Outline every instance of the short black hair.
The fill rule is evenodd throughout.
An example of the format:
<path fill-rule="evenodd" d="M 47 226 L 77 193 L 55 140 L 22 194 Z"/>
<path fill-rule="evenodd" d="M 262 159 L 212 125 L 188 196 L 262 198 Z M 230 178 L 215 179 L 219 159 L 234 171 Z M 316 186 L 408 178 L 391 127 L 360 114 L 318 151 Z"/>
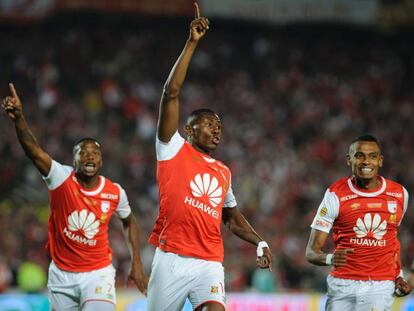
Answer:
<path fill-rule="evenodd" d="M 187 119 L 187 124 L 192 125 L 194 125 L 199 117 L 204 114 L 210 114 L 217 115 L 218 117 L 217 113 L 212 110 L 208 108 L 202 108 L 200 109 L 194 110 L 189 116 Z"/>
<path fill-rule="evenodd" d="M 352 144 L 356 142 L 364 141 L 373 142 L 378 143 L 376 144 L 380 145 L 379 140 L 374 136 L 370 134 L 364 134 L 360 136 L 359 136 L 352 141 L 351 144 Z"/>
<path fill-rule="evenodd" d="M 97 144 L 99 148 L 101 148 L 101 144 L 97 139 L 89 137 L 84 137 L 75 142 L 74 146 L 73 144 L 73 149 L 72 151 L 74 156 L 76 154 L 78 147 L 80 144 L 86 141 L 91 141 L 96 143 Z"/>

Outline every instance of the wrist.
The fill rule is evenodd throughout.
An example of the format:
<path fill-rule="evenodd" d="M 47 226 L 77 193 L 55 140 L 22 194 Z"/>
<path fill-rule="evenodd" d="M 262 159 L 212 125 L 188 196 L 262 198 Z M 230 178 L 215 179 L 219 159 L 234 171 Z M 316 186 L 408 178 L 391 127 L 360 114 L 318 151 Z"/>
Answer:
<path fill-rule="evenodd" d="M 333 254 L 331 253 L 329 254 L 327 254 L 325 260 L 325 264 L 330 266 L 331 265 L 333 264 Z"/>
<path fill-rule="evenodd" d="M 263 248 L 269 248 L 268 243 L 264 241 L 260 241 L 257 246 L 257 257 L 259 257 L 263 256 Z"/>

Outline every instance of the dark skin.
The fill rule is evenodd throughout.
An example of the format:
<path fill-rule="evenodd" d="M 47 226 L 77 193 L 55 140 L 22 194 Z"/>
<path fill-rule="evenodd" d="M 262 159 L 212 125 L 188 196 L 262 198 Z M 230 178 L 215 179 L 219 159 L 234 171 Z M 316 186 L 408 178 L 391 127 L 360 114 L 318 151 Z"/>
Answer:
<path fill-rule="evenodd" d="M 380 148 L 376 142 L 368 141 L 359 141 L 350 145 L 349 151 L 346 156 L 347 160 L 347 165 L 350 167 L 353 174 L 353 181 L 357 187 L 366 190 L 371 190 L 376 189 L 381 185 L 378 176 L 379 169 L 383 166 L 383 157 Z M 327 253 L 323 251 L 329 234 L 320 230 L 312 229 L 306 250 L 306 258 L 310 263 L 321 266 L 325 266 Z M 338 249 L 334 251 L 332 259 L 332 265 L 336 267 L 345 266 L 347 261 L 347 254 L 355 251 L 349 247 L 348 249 Z M 398 287 L 402 293 L 401 297 L 410 294 L 411 288 L 403 278 L 397 278 L 395 282 L 397 290 Z"/>
<path fill-rule="evenodd" d="M 191 59 L 200 39 L 204 36 L 209 28 L 209 22 L 207 18 L 200 16 L 199 6 L 195 2 L 195 19 L 191 22 L 190 29 L 190 33 L 184 48 L 171 71 L 164 87 L 161 99 L 157 131 L 157 136 L 160 141 L 167 143 L 178 129 L 179 125 L 179 96 Z M 213 113 L 203 113 L 195 120 L 188 120 L 185 127 L 186 139 L 197 151 L 209 155 L 215 150 L 219 144 L 221 137 L 221 122 L 218 116 Z M 253 229 L 236 207 L 234 208 L 224 208 L 222 216 L 223 223 L 235 234 L 242 239 L 251 243 L 257 246 L 262 239 Z M 257 265 L 261 268 L 268 268 L 271 272 L 272 262 L 272 254 L 268 248 L 263 248 L 264 255 L 257 258 Z M 220 311 L 225 309 L 222 305 L 216 302 L 209 302 L 200 306 L 196 310 Z"/>
<path fill-rule="evenodd" d="M 52 163 L 52 159 L 40 146 L 27 124 L 24 116 L 22 104 L 13 84 L 9 84 L 11 96 L 7 96 L 3 101 L 2 106 L 8 116 L 14 123 L 17 136 L 20 143 L 26 155 L 43 176 L 48 176 Z M 103 165 L 101 149 L 98 143 L 93 140 L 85 140 L 74 147 L 74 152 L 73 165 L 78 182 L 85 188 L 92 188 L 98 185 L 99 179 L 99 172 Z M 128 282 L 132 281 L 142 293 L 146 294 L 147 290 L 148 279 L 143 272 L 139 248 L 139 229 L 135 218 L 132 213 L 127 218 L 121 219 L 126 239 L 132 258 L 131 265 L 128 277 Z"/>

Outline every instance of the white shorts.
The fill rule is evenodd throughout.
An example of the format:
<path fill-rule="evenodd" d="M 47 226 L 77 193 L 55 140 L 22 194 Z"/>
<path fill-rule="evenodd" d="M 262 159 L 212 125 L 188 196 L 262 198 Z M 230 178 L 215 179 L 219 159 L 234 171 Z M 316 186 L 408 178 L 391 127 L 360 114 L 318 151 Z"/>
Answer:
<path fill-rule="evenodd" d="M 152 270 L 148 287 L 148 311 L 168 311 L 181 310 L 187 297 L 189 299 L 194 309 L 206 302 L 216 302 L 225 305 L 224 272 L 224 268 L 220 262 L 203 260 L 179 255 L 173 253 L 165 252 L 157 248 L 155 254 L 152 265 Z"/>
<path fill-rule="evenodd" d="M 87 272 L 71 272 L 60 270 L 52 261 L 49 267 L 49 273 L 47 286 L 49 293 L 49 298 L 52 310 L 72 310 L 67 304 L 76 305 L 81 309 L 87 301 L 108 301 L 114 305 L 116 304 L 115 281 L 115 268 L 111 265 L 104 268 Z"/>
<path fill-rule="evenodd" d="M 345 279 L 337 278 L 330 275 L 327 278 L 328 291 L 327 295 L 328 297 L 325 310 L 330 311 L 352 311 L 356 310 L 361 311 L 386 311 L 390 310 L 394 300 L 393 295 L 395 287 L 395 283 L 389 280 L 383 281 L 365 281 Z"/>

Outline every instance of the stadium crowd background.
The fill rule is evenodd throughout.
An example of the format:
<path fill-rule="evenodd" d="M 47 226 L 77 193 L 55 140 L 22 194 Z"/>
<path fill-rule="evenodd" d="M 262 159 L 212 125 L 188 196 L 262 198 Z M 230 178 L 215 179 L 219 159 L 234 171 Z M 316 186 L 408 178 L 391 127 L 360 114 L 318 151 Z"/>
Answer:
<path fill-rule="evenodd" d="M 246 216 L 269 243 L 276 259 L 274 274 L 255 270 L 255 249 L 234 237 L 223 227 L 227 291 L 264 291 L 283 292 L 324 291 L 327 269 L 313 267 L 305 261 L 304 254 L 311 222 L 326 189 L 334 180 L 350 173 L 344 159 L 350 140 L 367 131 L 381 138 L 385 158 L 383 175 L 404 184 L 410 193 L 414 193 L 414 122 L 414 46 L 411 28 L 385 33 L 376 29 L 333 24 L 295 25 L 276 27 L 242 21 L 211 20 L 210 30 L 194 57 L 182 95 L 182 118 L 197 107 L 211 107 L 222 117 L 223 139 L 216 156 L 232 169 L 234 190 L 239 206 Z M 28 122 L 44 149 L 60 162 L 71 165 L 73 143 L 82 136 L 97 137 L 103 144 L 104 174 L 123 185 L 141 226 L 142 254 L 145 267 L 149 271 L 154 249 L 146 242 L 158 212 L 154 139 L 158 105 L 164 81 L 188 34 L 189 18 L 149 18 L 131 15 L 84 13 L 55 15 L 35 24 L 0 25 L 0 96 L 7 96 L 7 82 L 14 82 L 22 100 Z M 48 198 L 47 189 L 39 175 L 20 148 L 12 124 L 3 113 L 0 117 L 0 279 L 1 289 L 17 286 L 19 268 L 26 262 L 34 262 L 46 272 L 50 260 L 44 247 L 47 239 Z M 129 261 L 129 255 L 120 230 L 120 222 L 114 219 L 110 235 L 119 286 L 125 282 Z M 414 216 L 412 199 L 400 233 L 404 266 L 409 267 L 414 253 Z"/>

